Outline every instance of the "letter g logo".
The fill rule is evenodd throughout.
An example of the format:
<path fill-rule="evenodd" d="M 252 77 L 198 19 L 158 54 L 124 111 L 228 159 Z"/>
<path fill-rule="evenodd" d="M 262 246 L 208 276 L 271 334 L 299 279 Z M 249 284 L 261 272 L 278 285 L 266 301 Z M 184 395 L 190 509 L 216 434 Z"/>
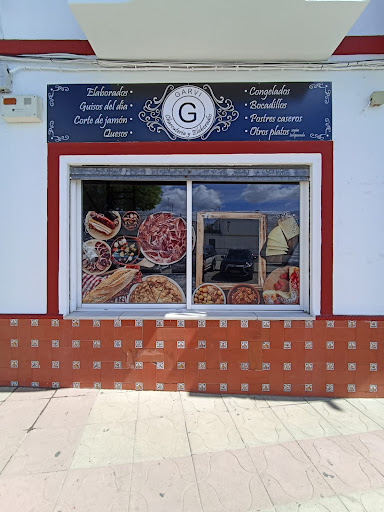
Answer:
<path fill-rule="evenodd" d="M 179 109 L 179 113 L 180 119 L 186 123 L 192 123 L 196 121 L 197 117 L 196 112 L 196 105 L 190 102 L 188 102 L 182 104 Z M 190 110 L 186 112 L 184 108 L 188 106 L 195 110 L 193 111 Z M 188 119 L 184 117 L 185 115 L 189 115 Z"/>

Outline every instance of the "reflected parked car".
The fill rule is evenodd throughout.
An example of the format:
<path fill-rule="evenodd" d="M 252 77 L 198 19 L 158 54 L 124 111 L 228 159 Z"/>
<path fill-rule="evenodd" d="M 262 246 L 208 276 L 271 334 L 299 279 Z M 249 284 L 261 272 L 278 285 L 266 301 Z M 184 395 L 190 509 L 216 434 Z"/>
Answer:
<path fill-rule="evenodd" d="M 208 245 L 203 247 L 203 267 L 204 271 L 211 270 L 209 271 L 214 271 L 216 268 L 216 258 L 217 254 L 215 249 L 212 245 Z"/>
<path fill-rule="evenodd" d="M 252 279 L 254 270 L 253 267 L 253 255 L 251 251 L 247 249 L 230 249 L 227 254 L 223 259 L 220 266 L 220 271 L 223 275 L 231 273 L 238 273 L 243 276 L 247 276 Z"/>

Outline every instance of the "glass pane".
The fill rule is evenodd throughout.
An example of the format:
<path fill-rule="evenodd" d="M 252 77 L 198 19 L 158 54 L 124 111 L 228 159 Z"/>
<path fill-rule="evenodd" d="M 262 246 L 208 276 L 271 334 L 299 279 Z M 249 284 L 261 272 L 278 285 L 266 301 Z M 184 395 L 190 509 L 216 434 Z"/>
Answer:
<path fill-rule="evenodd" d="M 185 303 L 186 276 L 184 267 L 178 265 L 179 261 L 185 259 L 186 247 L 186 185 L 175 183 L 171 185 L 163 183 L 133 182 L 111 182 L 83 181 L 82 283 L 82 295 L 84 304 L 162 304 Z"/>
<path fill-rule="evenodd" d="M 225 304 L 238 305 L 295 305 L 299 304 L 299 274 L 300 250 L 299 237 L 300 209 L 300 184 L 292 184 L 194 183 L 193 188 L 193 223 L 197 235 L 193 259 L 193 303 L 215 305 Z"/>

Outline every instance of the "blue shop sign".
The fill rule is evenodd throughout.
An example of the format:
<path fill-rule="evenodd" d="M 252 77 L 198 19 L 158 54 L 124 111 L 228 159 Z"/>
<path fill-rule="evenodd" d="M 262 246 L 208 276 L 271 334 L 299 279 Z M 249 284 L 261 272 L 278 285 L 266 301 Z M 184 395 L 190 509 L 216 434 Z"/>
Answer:
<path fill-rule="evenodd" d="M 48 85 L 48 142 L 139 142 L 200 140 L 221 141 L 261 141 L 332 140 L 332 87 L 330 82 L 286 82 L 282 83 L 260 82 L 259 83 L 169 84 L 84 84 Z"/>

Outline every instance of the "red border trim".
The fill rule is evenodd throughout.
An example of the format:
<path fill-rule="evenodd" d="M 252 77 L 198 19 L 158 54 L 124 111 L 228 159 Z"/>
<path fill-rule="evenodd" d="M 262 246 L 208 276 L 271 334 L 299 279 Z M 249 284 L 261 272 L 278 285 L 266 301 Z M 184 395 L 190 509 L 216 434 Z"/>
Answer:
<path fill-rule="evenodd" d="M 90 43 L 86 40 L 0 40 L 0 55 L 6 55 L 13 56 L 27 54 L 38 54 L 61 53 L 84 55 L 95 55 Z M 334 55 L 382 54 L 384 54 L 384 36 L 346 36 L 334 52 Z"/>
<path fill-rule="evenodd" d="M 229 154 L 240 153 L 251 154 L 320 153 L 322 157 L 322 187 L 321 198 L 322 220 L 321 271 L 321 315 L 332 315 L 332 300 L 333 290 L 332 286 L 333 260 L 333 143 L 329 141 L 319 142 L 311 142 L 185 142 L 169 143 L 52 143 L 48 144 L 48 188 L 47 193 L 48 215 L 47 238 L 47 315 L 57 315 L 58 309 L 59 236 L 59 156 L 64 155 L 106 155 L 151 154 Z"/>

